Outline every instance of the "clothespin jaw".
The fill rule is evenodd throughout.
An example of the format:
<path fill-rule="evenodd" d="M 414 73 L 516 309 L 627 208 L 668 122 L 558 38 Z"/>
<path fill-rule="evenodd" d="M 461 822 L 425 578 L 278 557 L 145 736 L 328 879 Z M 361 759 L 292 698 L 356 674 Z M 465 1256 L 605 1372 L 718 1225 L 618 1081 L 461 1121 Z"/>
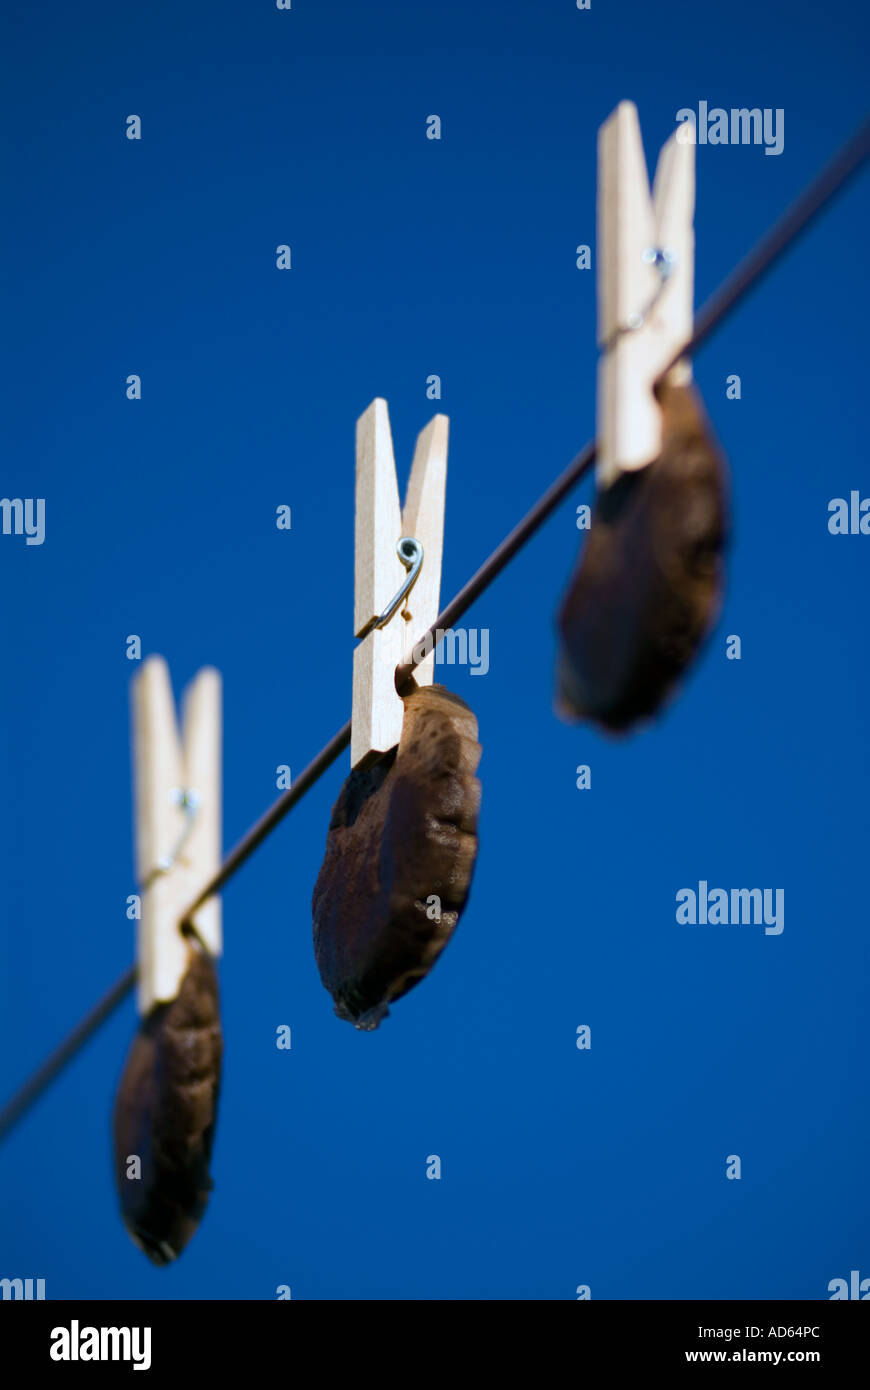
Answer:
<path fill-rule="evenodd" d="M 397 745 L 402 731 L 403 704 L 395 689 L 395 668 L 410 657 L 413 647 L 438 617 L 440 595 L 449 417 L 438 413 L 417 438 L 405 504 L 401 510 L 387 402 L 377 397 L 358 420 L 356 435 L 356 489 L 354 635 L 366 634 L 354 650 L 351 755 L 352 768 L 364 766 Z M 396 549 L 402 536 L 414 537 L 423 548 L 422 569 L 404 605 L 382 626 L 366 631 L 388 608 L 407 576 Z M 431 684 L 434 679 L 434 651 L 415 670 L 417 685 Z"/>
<path fill-rule="evenodd" d="M 142 907 L 138 930 L 138 1009 L 145 1018 L 155 1005 L 176 998 L 188 964 L 189 948 L 180 929 L 182 914 L 219 867 L 221 852 L 221 677 L 214 668 L 202 668 L 184 694 L 183 740 L 179 734 L 168 667 L 160 656 L 147 658 L 132 687 L 133 752 L 135 796 L 136 869 Z M 205 948 L 215 958 L 222 951 L 220 901 L 214 896 L 198 909 L 192 924 Z"/>
<path fill-rule="evenodd" d="M 599 130 L 598 235 L 599 344 L 597 481 L 599 490 L 611 486 L 623 472 L 641 469 L 659 456 L 662 444 L 661 412 L 653 392 L 654 384 L 693 331 L 695 158 L 693 125 L 683 123 L 660 150 L 651 200 L 637 110 L 632 102 L 623 101 Z M 691 363 L 683 359 L 667 374 L 670 384 L 686 384 L 691 378 Z"/>

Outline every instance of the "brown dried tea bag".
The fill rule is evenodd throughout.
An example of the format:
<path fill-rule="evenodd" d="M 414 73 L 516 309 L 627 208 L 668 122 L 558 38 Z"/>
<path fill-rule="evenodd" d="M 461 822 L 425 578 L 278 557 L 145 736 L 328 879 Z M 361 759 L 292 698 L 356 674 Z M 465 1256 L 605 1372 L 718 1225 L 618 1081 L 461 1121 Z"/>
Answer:
<path fill-rule="evenodd" d="M 690 663 L 717 616 L 720 605 L 727 506 L 726 470 L 697 391 L 691 386 L 662 386 L 658 394 L 663 417 L 662 451 L 658 459 L 640 470 L 625 473 L 597 499 L 590 532 L 559 616 L 561 642 L 558 704 L 564 717 L 589 719 L 611 732 L 624 732 L 637 722 L 654 714 Z"/>
<path fill-rule="evenodd" d="M 117 1094 L 114 1118 L 115 1170 L 124 1222 L 133 1240 L 155 1264 L 167 1264 L 177 1258 L 196 1230 L 204 1214 L 212 1184 L 209 1171 L 220 1084 L 222 1049 L 217 975 L 212 958 L 192 941 L 188 966 L 176 999 L 153 1008 L 134 1037 Z M 133 1155 L 141 1160 L 141 1177 L 128 1177 Z"/>
<path fill-rule="evenodd" d="M 350 773 L 332 812 L 324 860 L 313 894 L 314 950 L 323 983 L 334 999 L 336 1014 L 361 1029 L 375 1029 L 388 1012 L 388 1005 L 415 986 L 431 969 L 453 933 L 468 896 L 476 854 L 480 785 L 475 775 L 481 754 L 476 719 L 464 701 L 438 684 L 416 688 L 403 697 L 404 711 L 400 743 L 370 766 Z"/>

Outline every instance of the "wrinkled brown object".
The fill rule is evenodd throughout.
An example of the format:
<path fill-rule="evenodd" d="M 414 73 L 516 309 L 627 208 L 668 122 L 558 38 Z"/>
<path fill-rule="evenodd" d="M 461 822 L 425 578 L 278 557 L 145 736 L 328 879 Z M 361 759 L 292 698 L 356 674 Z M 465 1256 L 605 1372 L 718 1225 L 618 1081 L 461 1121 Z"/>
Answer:
<path fill-rule="evenodd" d="M 215 1126 L 222 1052 L 217 975 L 209 954 L 192 944 L 188 968 L 175 1001 L 156 1006 L 144 1021 L 133 1042 L 116 1097 L 114 1121 L 115 1169 L 124 1222 L 135 1242 L 156 1265 L 174 1261 L 191 1238 L 204 1214 L 212 1184 L 208 1171 Z M 141 1177 L 136 1179 L 125 1176 L 131 1154 L 141 1158 Z"/>
<path fill-rule="evenodd" d="M 453 933 L 468 895 L 476 855 L 480 784 L 474 775 L 481 755 L 476 719 L 466 704 L 441 685 L 418 687 L 405 696 L 400 744 L 369 767 L 350 774 L 333 809 L 324 860 L 313 894 L 314 950 L 323 983 L 334 997 L 336 1014 L 361 1029 L 376 1029 L 392 1002 L 412 988 L 428 973 Z M 440 922 L 427 916 L 427 899 L 440 898 Z"/>
<path fill-rule="evenodd" d="M 663 386 L 658 394 L 664 420 L 661 457 L 643 469 L 625 474 L 597 499 L 589 535 L 558 619 L 562 642 L 559 670 L 559 709 L 567 718 L 587 718 L 616 733 L 653 714 L 691 661 L 718 614 L 722 582 L 722 554 L 726 530 L 727 488 L 725 467 L 696 390 L 690 386 Z"/>

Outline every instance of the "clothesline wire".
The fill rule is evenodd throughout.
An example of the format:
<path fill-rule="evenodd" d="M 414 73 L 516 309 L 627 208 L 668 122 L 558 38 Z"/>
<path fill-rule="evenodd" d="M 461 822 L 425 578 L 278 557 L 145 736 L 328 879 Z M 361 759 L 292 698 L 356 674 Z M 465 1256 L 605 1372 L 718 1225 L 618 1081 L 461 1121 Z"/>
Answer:
<path fill-rule="evenodd" d="M 666 371 L 683 357 L 691 355 L 720 325 L 741 300 L 853 176 L 870 155 L 870 121 L 869 117 L 709 298 L 695 318 L 691 340 L 676 354 Z M 590 469 L 596 458 L 596 446 L 593 440 L 586 445 L 445 608 L 416 646 L 421 660 L 459 620 Z M 188 921 L 199 907 L 222 888 L 349 745 L 352 724 L 348 721 L 227 855 L 220 868 L 185 912 L 182 921 Z M 5 1135 L 134 987 L 138 970 L 135 964 L 125 972 L 0 1111 L 0 1139 Z M 396 669 L 397 687 L 405 684 L 419 661 L 413 659 Z"/>

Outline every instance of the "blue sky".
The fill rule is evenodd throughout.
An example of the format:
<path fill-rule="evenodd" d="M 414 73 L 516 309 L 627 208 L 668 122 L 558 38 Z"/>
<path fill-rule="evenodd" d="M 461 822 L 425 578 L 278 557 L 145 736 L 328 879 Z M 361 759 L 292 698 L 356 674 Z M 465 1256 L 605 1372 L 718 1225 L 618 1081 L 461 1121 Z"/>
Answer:
<path fill-rule="evenodd" d="M 0 534 L 2 622 L 0 1097 L 9 1094 L 131 961 L 133 880 L 126 635 L 168 658 L 178 693 L 203 663 L 220 667 L 225 693 L 225 844 L 229 848 L 274 798 L 277 765 L 301 769 L 349 715 L 352 636 L 354 421 L 376 394 L 388 398 L 402 487 L 417 433 L 438 407 L 451 419 L 442 597 L 449 598 L 594 431 L 595 278 L 575 267 L 574 247 L 595 241 L 595 131 L 622 97 L 636 101 L 651 161 L 684 106 L 783 108 L 785 148 L 699 146 L 695 299 L 700 303 L 864 116 L 867 15 L 852 4 L 698 7 L 687 0 L 502 3 L 247 3 L 7 5 L 5 22 L 6 343 L 2 496 L 46 498 L 45 543 Z M 866 834 L 869 537 L 828 534 L 829 499 L 870 491 L 866 446 L 866 242 L 870 181 L 863 175 L 698 355 L 695 375 L 732 471 L 734 528 L 723 617 L 684 690 L 655 726 L 616 744 L 553 715 L 554 616 L 578 551 L 575 506 L 592 498 L 588 481 L 558 512 L 465 619 L 490 631 L 490 672 L 441 667 L 441 677 L 475 709 L 483 748 L 480 852 L 469 907 L 434 973 L 367 1036 L 336 1020 L 312 959 L 310 899 L 347 754 L 225 890 L 222 983 L 226 1062 L 209 1213 L 178 1264 L 155 1270 L 128 1240 L 115 1205 L 108 1144 L 112 1097 L 136 1021 L 128 1000 L 0 1148 L 0 1276 L 45 1277 L 48 1298 L 272 1298 L 282 1283 L 299 1299 L 572 1299 L 581 1283 L 597 1298 L 825 1298 L 830 1279 L 870 1269 L 868 1217 Z M 699 883 L 784 889 L 785 931 L 677 924 L 675 895 Z M 142 375 L 142 401 L 125 399 L 128 374 Z M 742 637 L 742 660 L 725 660 L 726 635 Z M 277 505 L 292 506 L 292 530 L 275 530 Z M 280 243 L 292 245 L 293 270 L 275 269 Z M 278 1025 L 292 1026 L 292 1051 L 275 1049 Z M 124 138 L 130 113 L 142 117 L 142 141 Z M 430 374 L 442 376 L 442 402 L 425 399 Z M 742 399 L 725 400 L 728 374 L 741 375 Z M 443 120 L 441 142 L 424 138 L 430 113 Z M 592 789 L 575 788 L 577 764 L 592 767 Z M 741 1180 L 724 1178 L 729 1154 L 742 1157 Z M 442 1158 L 442 1181 L 424 1176 L 431 1153 Z M 593 1030 L 589 1052 L 574 1045 L 581 1024 Z"/>

